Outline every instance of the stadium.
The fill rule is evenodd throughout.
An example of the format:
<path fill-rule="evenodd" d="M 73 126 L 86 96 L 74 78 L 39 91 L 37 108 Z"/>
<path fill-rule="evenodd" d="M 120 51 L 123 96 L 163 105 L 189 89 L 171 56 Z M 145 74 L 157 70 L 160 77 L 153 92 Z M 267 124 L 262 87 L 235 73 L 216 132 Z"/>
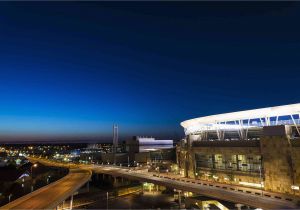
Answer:
<path fill-rule="evenodd" d="M 244 140 L 259 139 L 263 134 L 263 127 L 268 126 L 287 125 L 291 126 L 290 134 L 292 139 L 300 136 L 300 131 L 298 127 L 300 123 L 300 103 L 288 105 L 279 106 L 243 111 L 207 116 L 184 121 L 180 124 L 184 129 L 186 135 L 190 135 L 193 140 Z"/>
<path fill-rule="evenodd" d="M 299 139 L 300 119 L 300 103 L 287 105 L 249 110 L 201 117 L 185 121 L 181 123 L 185 133 L 185 138 L 179 142 L 176 148 L 177 163 L 181 174 L 186 177 L 214 182 L 251 187 L 272 192 L 287 194 L 290 196 L 300 196 L 300 143 Z"/>

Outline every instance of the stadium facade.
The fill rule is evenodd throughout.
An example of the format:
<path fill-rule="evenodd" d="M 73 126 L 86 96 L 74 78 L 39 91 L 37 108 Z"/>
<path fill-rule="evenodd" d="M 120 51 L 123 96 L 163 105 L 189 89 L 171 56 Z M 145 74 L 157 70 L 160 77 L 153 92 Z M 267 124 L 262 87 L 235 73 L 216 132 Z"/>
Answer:
<path fill-rule="evenodd" d="M 184 129 L 186 137 L 178 145 L 176 149 L 177 160 L 180 171 L 186 177 L 236 185 L 258 188 L 263 190 L 300 196 L 300 104 L 295 104 L 265 108 L 221 114 L 197 118 L 182 122 L 181 124 Z"/>

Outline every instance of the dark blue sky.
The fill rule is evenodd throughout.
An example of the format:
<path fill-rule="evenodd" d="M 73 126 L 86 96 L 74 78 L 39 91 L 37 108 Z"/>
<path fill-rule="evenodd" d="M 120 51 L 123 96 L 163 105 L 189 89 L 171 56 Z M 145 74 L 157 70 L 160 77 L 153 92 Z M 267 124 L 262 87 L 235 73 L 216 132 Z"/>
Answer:
<path fill-rule="evenodd" d="M 5 139 L 27 139 L 32 137 L 46 139 L 74 137 L 81 139 L 92 138 L 104 139 L 111 134 L 113 122 L 119 124 L 121 136 L 142 135 L 150 135 L 158 137 L 180 137 L 184 134 L 179 123 L 186 119 L 213 114 L 299 102 L 300 60 L 300 3 L 260 2 L 210 2 L 161 2 L 91 2 L 87 3 L 77 2 L 0 2 L 0 138 Z"/>

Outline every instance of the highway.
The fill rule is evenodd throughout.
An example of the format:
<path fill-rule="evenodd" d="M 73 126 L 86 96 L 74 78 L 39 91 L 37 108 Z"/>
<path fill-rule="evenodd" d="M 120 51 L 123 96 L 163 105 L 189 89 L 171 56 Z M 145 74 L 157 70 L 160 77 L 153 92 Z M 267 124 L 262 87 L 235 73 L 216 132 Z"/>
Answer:
<path fill-rule="evenodd" d="M 87 170 L 77 169 L 71 169 L 68 175 L 62 178 L 57 181 L 43 187 L 33 192 L 15 200 L 8 204 L 0 207 L 0 209 L 53 209 L 69 197 L 87 182 L 91 179 L 91 171 Z"/>
<path fill-rule="evenodd" d="M 91 177 L 85 172 L 89 171 L 93 171 L 93 173 L 104 174 L 108 174 L 117 177 L 123 177 L 132 180 L 137 180 L 143 182 L 147 182 L 180 190 L 203 195 L 214 198 L 225 200 L 236 203 L 239 203 L 262 209 L 291 209 L 300 208 L 295 203 L 287 200 L 283 197 L 281 197 L 277 194 L 273 195 L 269 192 L 264 192 L 268 194 L 262 196 L 259 192 L 261 192 L 260 190 L 244 187 L 237 188 L 233 186 L 219 183 L 213 184 L 208 184 L 203 181 L 190 179 L 172 175 L 170 174 L 159 174 L 151 173 L 145 170 L 136 170 L 112 166 L 76 164 L 68 164 L 58 163 L 43 159 L 31 159 L 31 161 L 38 161 L 46 165 L 65 167 L 73 169 L 80 169 L 87 177 Z M 63 201 L 67 195 L 71 196 L 71 192 L 64 191 L 58 185 L 57 188 L 52 188 L 51 193 L 55 194 L 53 199 L 54 203 L 50 206 L 53 207 Z M 37 192 L 33 202 L 40 203 L 39 208 L 48 207 L 51 203 L 48 199 L 48 195 L 42 192 Z M 76 189 L 80 186 L 78 184 L 79 178 L 76 182 L 72 177 L 72 181 L 67 181 L 69 189 L 72 189 L 73 193 L 75 191 L 72 187 L 73 184 L 77 186 Z M 29 203 L 25 205 L 26 201 L 24 199 L 23 206 L 16 205 L 17 208 L 36 208 Z M 63 191 L 63 198 L 58 199 L 59 195 Z M 18 200 L 11 202 L 14 203 Z"/>

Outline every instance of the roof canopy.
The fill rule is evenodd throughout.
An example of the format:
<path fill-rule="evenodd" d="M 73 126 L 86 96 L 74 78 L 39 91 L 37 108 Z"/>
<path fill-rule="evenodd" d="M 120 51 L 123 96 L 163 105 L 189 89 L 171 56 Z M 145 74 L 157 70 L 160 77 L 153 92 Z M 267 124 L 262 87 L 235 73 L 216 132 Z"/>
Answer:
<path fill-rule="evenodd" d="M 193 119 L 184 121 L 181 124 L 182 127 L 187 128 L 193 126 L 200 125 L 215 124 L 225 122 L 254 119 L 263 118 L 267 118 L 281 116 L 286 116 L 291 115 L 300 114 L 300 103 L 295 104 L 287 105 L 257 109 L 227 113 L 208 116 Z"/>

